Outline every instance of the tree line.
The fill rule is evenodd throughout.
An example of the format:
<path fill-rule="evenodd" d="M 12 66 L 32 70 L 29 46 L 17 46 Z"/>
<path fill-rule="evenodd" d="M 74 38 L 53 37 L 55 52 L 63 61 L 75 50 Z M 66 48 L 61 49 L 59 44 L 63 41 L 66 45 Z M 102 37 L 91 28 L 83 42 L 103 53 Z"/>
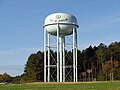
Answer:
<path fill-rule="evenodd" d="M 9 74 L 5 73 L 4 74 L 0 74 L 0 83 L 8 83 L 12 82 L 12 78 Z"/>
<path fill-rule="evenodd" d="M 96 80 L 100 81 L 116 80 L 120 80 L 120 42 L 115 42 L 108 45 L 108 46 L 102 43 L 101 43 L 97 46 L 92 47 L 91 45 L 87 48 L 81 51 L 79 49 L 77 53 L 78 69 L 78 81 L 91 81 Z M 22 75 L 14 77 L 12 80 L 15 83 L 35 82 L 39 81 L 43 82 L 44 74 L 44 52 L 39 51 L 36 53 L 32 54 L 29 56 L 24 68 L 24 73 Z M 68 56 L 72 57 L 72 51 L 67 51 L 66 49 L 65 54 L 66 52 L 65 57 L 66 62 L 65 63 L 69 65 L 69 64 L 73 64 L 69 61 L 66 60 L 69 59 Z M 56 52 L 55 52 L 51 50 L 51 53 L 54 55 L 50 56 L 56 58 Z M 51 63 L 54 63 L 55 65 L 54 59 L 51 59 Z M 70 72 L 69 76 L 73 75 Z M 68 78 L 68 82 L 69 80 L 71 78 Z"/>

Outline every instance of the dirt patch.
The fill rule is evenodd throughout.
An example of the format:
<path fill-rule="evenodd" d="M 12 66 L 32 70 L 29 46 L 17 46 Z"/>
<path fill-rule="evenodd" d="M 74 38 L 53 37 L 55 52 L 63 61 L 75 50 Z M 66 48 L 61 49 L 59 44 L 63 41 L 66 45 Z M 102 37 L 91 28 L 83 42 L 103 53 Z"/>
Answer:
<path fill-rule="evenodd" d="M 80 82 L 34 82 L 30 83 L 26 83 L 29 84 L 45 84 L 43 85 L 48 84 L 80 84 Z"/>
<path fill-rule="evenodd" d="M 24 84 L 38 84 L 42 85 L 51 84 L 75 84 L 88 83 L 101 83 L 105 82 L 103 83 L 107 82 L 111 82 L 109 81 L 94 81 L 92 82 L 38 82 L 26 83 Z"/>

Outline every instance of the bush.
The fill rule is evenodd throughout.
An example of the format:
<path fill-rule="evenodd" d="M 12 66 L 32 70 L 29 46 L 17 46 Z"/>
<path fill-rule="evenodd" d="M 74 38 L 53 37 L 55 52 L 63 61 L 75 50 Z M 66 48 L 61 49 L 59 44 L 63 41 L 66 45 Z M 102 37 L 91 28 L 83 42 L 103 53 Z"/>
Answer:
<path fill-rule="evenodd" d="M 97 80 L 100 81 L 105 81 L 107 77 L 106 76 L 104 72 L 100 72 L 97 76 Z"/>
<path fill-rule="evenodd" d="M 117 69 L 114 74 L 114 79 L 116 80 L 120 80 L 120 69 Z"/>

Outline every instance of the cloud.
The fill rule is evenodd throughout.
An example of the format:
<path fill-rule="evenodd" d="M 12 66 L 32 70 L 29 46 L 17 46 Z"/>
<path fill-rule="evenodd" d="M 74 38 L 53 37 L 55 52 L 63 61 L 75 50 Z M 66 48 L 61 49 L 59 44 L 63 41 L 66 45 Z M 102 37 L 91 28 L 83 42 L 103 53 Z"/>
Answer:
<path fill-rule="evenodd" d="M 3 70 L 1 71 L 6 70 L 4 71 L 8 70 L 15 71 L 13 70 L 18 70 L 19 68 L 19 70 L 23 69 L 23 65 L 0 65 L 0 71 Z"/>
<path fill-rule="evenodd" d="M 5 72 L 13 76 L 20 75 L 22 74 L 24 70 L 24 66 L 23 62 L 25 62 L 25 61 L 27 58 L 31 53 L 35 53 L 41 49 L 40 47 L 36 47 L 34 48 L 22 48 L 7 50 L 1 50 L 0 53 L 0 73 L 5 73 Z M 24 61 L 22 61 L 23 59 Z"/>
<path fill-rule="evenodd" d="M 25 61 L 29 54 L 30 56 L 31 53 L 35 53 L 42 49 L 43 48 L 37 47 L 34 48 L 21 48 L 8 50 L 4 50 L 0 51 L 0 73 L 2 74 L 6 72 L 7 73 L 11 75 L 12 76 L 21 75 L 23 73 L 24 69 L 23 61 L 22 61 L 23 59 L 25 63 Z"/>
<path fill-rule="evenodd" d="M 0 74 L 7 73 L 12 76 L 21 75 L 22 74 L 24 70 L 24 66 L 22 65 L 0 65 Z"/>
<path fill-rule="evenodd" d="M 15 55 L 14 51 L 10 50 L 12 51 L 0 51 L 0 56 L 5 56 L 3 55 L 10 56 L 8 55 L 12 56 L 10 55 Z"/>
<path fill-rule="evenodd" d="M 0 52 L 0 56 L 14 56 L 20 54 L 29 53 L 29 52 L 33 53 L 38 51 L 43 49 L 39 47 L 35 47 L 37 48 L 22 48 L 11 50 L 1 50 Z"/>

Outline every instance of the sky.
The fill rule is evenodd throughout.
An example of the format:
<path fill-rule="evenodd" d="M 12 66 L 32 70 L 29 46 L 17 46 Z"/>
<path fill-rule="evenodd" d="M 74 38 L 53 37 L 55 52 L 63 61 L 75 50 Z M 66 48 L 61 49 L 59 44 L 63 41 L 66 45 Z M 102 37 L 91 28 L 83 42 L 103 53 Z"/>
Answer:
<path fill-rule="evenodd" d="M 61 12 L 69 13 L 73 15 L 77 18 L 78 23 L 80 27 L 78 29 L 78 50 L 82 50 L 90 46 L 90 45 L 94 46 L 98 46 L 101 43 L 108 45 L 113 42 L 118 41 L 120 41 L 120 0 L 0 0 L 0 72 L 1 74 L 6 72 L 12 76 L 14 76 L 22 74 L 24 70 L 24 65 L 25 65 L 30 54 L 35 53 L 40 50 L 43 51 L 43 29 L 44 21 L 45 17 L 52 13 Z"/>

